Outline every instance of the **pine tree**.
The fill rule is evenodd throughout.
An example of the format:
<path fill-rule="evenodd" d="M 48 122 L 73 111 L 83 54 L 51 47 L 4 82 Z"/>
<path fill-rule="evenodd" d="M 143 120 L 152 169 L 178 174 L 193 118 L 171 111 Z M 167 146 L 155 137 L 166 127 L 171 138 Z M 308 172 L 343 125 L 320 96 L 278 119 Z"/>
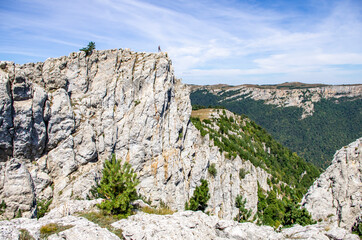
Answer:
<path fill-rule="evenodd" d="M 91 55 L 93 51 L 95 48 L 95 42 L 91 42 L 93 41 L 89 42 L 88 46 L 84 48 L 80 49 L 80 51 L 84 51 L 86 54 L 86 56 Z"/>
<path fill-rule="evenodd" d="M 235 200 L 235 206 L 239 209 L 239 213 L 238 214 L 235 218 L 234 220 L 240 222 L 245 222 L 250 218 L 251 214 L 251 210 L 246 209 L 245 205 L 246 203 L 246 199 L 243 199 L 242 195 L 237 195 L 236 199 Z"/>
<path fill-rule="evenodd" d="M 136 189 L 135 187 L 139 184 L 139 180 L 137 179 L 137 175 L 132 168 L 130 164 L 126 162 L 121 166 L 120 161 L 117 161 L 113 153 L 111 160 L 104 163 L 103 175 L 101 180 L 96 189 L 99 197 L 101 197 L 106 200 L 97 206 L 108 214 L 119 215 L 119 214 L 126 215 L 130 215 L 132 211 L 132 207 L 131 202 L 138 198 Z"/>
<path fill-rule="evenodd" d="M 283 225 L 286 226 L 291 226 L 295 224 L 298 224 L 304 226 L 306 225 L 315 224 L 315 222 L 311 217 L 310 213 L 304 208 L 300 208 L 299 204 L 295 202 L 289 202 L 286 207 L 285 209 L 285 213 L 283 221 Z"/>
<path fill-rule="evenodd" d="M 208 182 L 206 180 L 202 179 L 201 181 L 201 185 L 197 187 L 196 188 L 194 192 L 192 197 L 189 202 L 186 202 L 185 206 L 185 210 L 199 211 L 197 210 L 199 210 L 204 212 L 207 207 L 207 202 L 210 198 L 209 190 L 208 186 Z"/>

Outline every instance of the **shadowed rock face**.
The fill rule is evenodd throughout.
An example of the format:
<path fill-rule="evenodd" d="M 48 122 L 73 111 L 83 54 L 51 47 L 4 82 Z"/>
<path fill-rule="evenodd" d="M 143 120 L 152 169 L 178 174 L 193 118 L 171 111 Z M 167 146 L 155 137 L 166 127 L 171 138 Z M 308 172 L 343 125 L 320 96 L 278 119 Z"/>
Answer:
<path fill-rule="evenodd" d="M 24 173 L 16 182 L 23 181 L 24 189 L 17 190 L 19 195 L 26 194 L 29 203 L 16 202 L 6 209 L 5 216 L 12 217 L 20 209 L 29 216 L 34 213 L 34 199 L 53 199 L 52 208 L 70 199 L 84 199 L 91 187 L 100 176 L 103 163 L 114 152 L 117 158 L 130 162 L 140 177 L 139 192 L 156 204 L 162 200 L 174 209 L 183 209 L 186 202 L 202 178 L 208 179 L 211 196 L 208 209 L 219 216 L 231 219 L 238 213 L 234 205 L 236 196 L 241 193 L 245 193 L 250 207 L 255 211 L 257 202 L 257 181 L 266 190 L 268 174 L 263 170 L 255 167 L 248 161 L 226 159 L 207 137 L 202 138 L 197 130 L 189 121 L 191 110 L 188 88 L 174 77 L 171 61 L 165 53 L 152 54 L 116 50 L 94 51 L 92 55 L 86 57 L 84 53 L 73 53 L 66 57 L 48 59 L 43 63 L 34 63 L 19 65 L 9 62 L 0 62 L 0 198 L 9 203 L 14 196 L 8 169 L 13 162 L 20 164 Z M 250 173 L 243 181 L 243 187 L 237 173 L 241 167 L 247 169 Z M 219 173 L 215 178 L 209 175 L 207 170 L 211 163 L 215 163 Z"/>
<path fill-rule="evenodd" d="M 343 228 L 350 229 L 358 216 L 361 216 L 362 196 L 362 178 L 361 174 L 362 170 L 362 138 L 361 138 L 336 152 L 331 165 L 315 182 L 311 187 L 303 199 L 302 204 L 312 215 L 315 220 L 319 220 L 320 219 L 326 222 L 334 223 Z"/>

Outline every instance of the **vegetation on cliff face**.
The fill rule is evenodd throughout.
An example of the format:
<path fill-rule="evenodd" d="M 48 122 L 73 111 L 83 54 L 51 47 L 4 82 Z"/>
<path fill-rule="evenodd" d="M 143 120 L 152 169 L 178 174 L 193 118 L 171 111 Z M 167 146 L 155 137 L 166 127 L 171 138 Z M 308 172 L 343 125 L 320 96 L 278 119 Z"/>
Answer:
<path fill-rule="evenodd" d="M 304 225 L 313 223 L 310 216 L 305 209 L 300 209 L 297 203 L 302 197 L 309 187 L 319 175 L 320 171 L 313 165 L 306 162 L 295 153 L 283 146 L 271 137 L 265 130 L 245 116 L 241 116 L 234 114 L 227 114 L 225 110 L 218 109 L 218 117 L 206 118 L 202 120 L 196 117 L 192 117 L 191 120 L 194 125 L 200 132 L 202 136 L 209 135 L 210 139 L 228 159 L 233 159 L 238 156 L 244 160 L 249 160 L 254 166 L 263 168 L 273 176 L 268 181 L 271 190 L 264 192 L 259 186 L 258 193 L 258 209 L 257 213 L 254 217 L 260 224 L 264 224 L 276 227 L 281 224 L 286 225 L 297 223 Z M 239 208 L 239 214 L 236 219 L 239 222 L 250 220 L 250 214 L 245 207 L 245 200 L 240 196 L 238 196 L 235 203 L 237 208 Z M 245 171 L 240 171 L 239 176 L 241 179 L 245 177 Z"/>
<path fill-rule="evenodd" d="M 221 113 L 219 118 L 209 119 L 205 119 L 202 121 L 198 118 L 191 118 L 191 121 L 200 132 L 202 136 L 209 135 L 215 146 L 218 146 L 221 152 L 225 152 L 227 158 L 234 158 L 238 155 L 242 159 L 249 160 L 254 166 L 263 168 L 273 176 L 270 184 L 280 192 L 285 192 L 288 196 L 292 194 L 290 186 L 294 187 L 293 193 L 296 197 L 301 198 L 308 188 L 319 175 L 320 171 L 314 166 L 306 162 L 300 157 L 276 141 L 265 130 L 245 116 L 239 116 L 235 115 L 235 118 L 226 116 L 225 110 L 217 110 Z M 285 186 L 279 182 L 281 181 L 288 184 L 289 186 Z"/>
<path fill-rule="evenodd" d="M 243 98 L 239 96 L 237 100 L 230 99 L 226 100 L 226 98 L 238 92 L 232 91 L 221 93 L 217 96 L 208 92 L 207 90 L 198 90 L 192 93 L 190 97 L 193 105 L 198 108 L 202 106 L 222 106 L 229 110 L 239 114 L 244 114 L 267 130 L 274 138 L 308 161 L 320 167 L 324 168 L 328 167 L 336 150 L 346 145 L 362 135 L 362 108 L 362 99 L 356 99 L 352 101 L 346 98 L 338 98 L 338 104 L 336 99 L 324 99 L 314 104 L 315 111 L 313 115 L 300 120 L 303 111 L 300 107 L 288 107 L 284 108 L 273 105 L 267 105 L 261 100 L 257 101 L 249 98 Z"/>
<path fill-rule="evenodd" d="M 235 207 L 238 208 L 238 212 L 239 211 L 237 215 L 234 219 L 236 221 L 240 222 L 244 222 L 248 221 L 251 216 L 252 212 L 249 208 L 248 210 L 245 206 L 246 204 L 246 199 L 243 198 L 242 195 L 237 195 L 236 199 L 235 200 Z"/>
<path fill-rule="evenodd" d="M 297 201 L 298 201 L 293 194 L 288 198 L 284 196 L 282 199 L 278 198 L 276 193 L 274 189 L 265 193 L 258 185 L 258 198 L 257 213 L 256 215 L 258 224 L 262 224 L 277 227 L 281 224 L 285 227 L 293 226 L 294 224 L 298 224 L 303 226 L 313 224 L 316 222 L 312 220 L 310 213 L 304 208 L 301 208 Z"/>
<path fill-rule="evenodd" d="M 207 207 L 207 203 L 210 198 L 209 190 L 208 186 L 208 182 L 206 180 L 202 179 L 201 181 L 201 185 L 197 187 L 196 188 L 193 194 L 193 195 L 189 201 L 185 203 L 185 210 L 199 211 L 199 210 L 204 212 Z"/>

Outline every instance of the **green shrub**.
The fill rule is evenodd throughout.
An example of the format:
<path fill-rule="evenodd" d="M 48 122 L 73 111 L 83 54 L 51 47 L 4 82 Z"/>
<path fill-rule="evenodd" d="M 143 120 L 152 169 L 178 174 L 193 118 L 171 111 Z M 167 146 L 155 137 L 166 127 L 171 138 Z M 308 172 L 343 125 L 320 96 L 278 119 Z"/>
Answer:
<path fill-rule="evenodd" d="M 20 209 L 18 209 L 18 211 L 15 217 L 16 218 L 21 218 L 22 216 L 22 210 Z"/>
<path fill-rule="evenodd" d="M 289 202 L 285 208 L 285 213 L 283 221 L 283 225 L 286 226 L 291 226 L 295 224 L 298 224 L 303 226 L 313 224 L 317 223 L 311 218 L 311 217 L 310 213 L 304 208 L 300 208 L 299 204 L 298 204 L 294 202 Z"/>
<path fill-rule="evenodd" d="M 206 124 L 211 124 L 211 120 L 207 119 L 205 119 L 202 121 Z"/>
<path fill-rule="evenodd" d="M 44 200 L 38 200 L 37 203 L 37 208 L 36 206 L 37 212 L 37 219 L 41 218 L 42 217 L 49 211 L 49 207 L 52 202 L 52 199 L 47 201 L 48 200 L 42 199 Z"/>
<path fill-rule="evenodd" d="M 244 171 L 246 170 L 242 168 L 240 168 L 239 173 L 239 178 L 240 180 L 244 179 L 246 175 L 248 172 Z"/>
<path fill-rule="evenodd" d="M 208 168 L 208 170 L 209 174 L 213 176 L 214 177 L 216 177 L 217 173 L 217 171 L 215 163 L 212 163 Z"/>
<path fill-rule="evenodd" d="M 4 200 L 3 199 L 0 205 L 0 214 L 3 214 L 4 213 L 7 206 Z"/>
<path fill-rule="evenodd" d="M 179 133 L 178 139 L 182 139 L 183 137 L 183 132 L 181 130 Z"/>
<path fill-rule="evenodd" d="M 207 207 L 207 202 L 210 198 L 209 190 L 208 186 L 208 182 L 206 180 L 202 179 L 201 181 L 201 185 L 197 187 L 196 188 L 194 192 L 192 197 L 191 197 L 190 201 L 185 203 L 185 210 L 199 211 L 197 210 L 199 210 L 204 212 Z"/>
<path fill-rule="evenodd" d="M 88 46 L 84 48 L 80 49 L 80 51 L 84 51 L 86 54 L 86 56 L 91 55 L 93 51 L 95 48 L 95 42 L 91 42 L 93 41 L 89 42 Z"/>
<path fill-rule="evenodd" d="M 244 198 L 240 195 L 237 195 L 236 199 L 235 200 L 235 205 L 238 209 L 239 210 L 238 214 L 234 219 L 235 221 L 242 222 L 247 222 L 250 217 L 252 212 L 253 211 L 246 209 L 245 205 L 246 203 L 246 199 L 242 199 Z"/>
<path fill-rule="evenodd" d="M 120 161 L 116 159 L 113 153 L 111 160 L 104 163 L 103 175 L 101 180 L 99 184 L 97 184 L 96 189 L 98 196 L 105 199 L 102 203 L 97 205 L 97 206 L 108 214 L 119 215 L 117 214 L 126 215 L 130 215 L 133 208 L 131 202 L 139 198 L 138 197 L 136 187 L 139 183 L 139 180 L 137 179 L 137 175 L 132 168 L 130 164 L 126 162 L 121 166 Z"/>

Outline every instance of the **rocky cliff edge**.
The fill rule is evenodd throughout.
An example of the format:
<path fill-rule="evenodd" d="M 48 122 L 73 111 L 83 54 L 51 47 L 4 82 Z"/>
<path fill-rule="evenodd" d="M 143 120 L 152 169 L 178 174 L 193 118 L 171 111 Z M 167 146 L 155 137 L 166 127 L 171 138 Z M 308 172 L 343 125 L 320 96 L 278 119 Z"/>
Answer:
<path fill-rule="evenodd" d="M 7 206 L 3 217 L 11 218 L 20 213 L 27 217 L 35 216 L 36 203 L 41 200 L 52 200 L 51 209 L 71 199 L 86 199 L 89 189 L 100 179 L 103 162 L 115 153 L 117 158 L 130 163 L 138 174 L 140 181 L 138 191 L 155 206 L 162 201 L 175 210 L 183 210 L 185 204 L 202 178 L 208 179 L 211 197 L 208 210 L 220 217 L 231 219 L 238 213 L 234 205 L 236 196 L 244 191 L 248 201 L 248 207 L 256 211 L 257 197 L 257 182 L 267 191 L 267 179 L 269 175 L 263 170 L 255 167 L 248 161 L 226 159 L 208 139 L 200 136 L 199 132 L 189 120 L 191 112 L 188 88 L 174 77 L 171 61 L 165 53 L 138 53 L 125 49 L 113 50 L 95 51 L 89 57 L 82 52 L 72 53 L 68 56 L 48 59 L 44 62 L 20 65 L 9 62 L 0 62 L 0 199 L 4 200 Z M 243 181 L 243 190 L 238 176 L 241 166 L 250 172 Z M 209 175 L 207 170 L 211 163 L 215 163 L 218 171 L 216 179 Z"/>

